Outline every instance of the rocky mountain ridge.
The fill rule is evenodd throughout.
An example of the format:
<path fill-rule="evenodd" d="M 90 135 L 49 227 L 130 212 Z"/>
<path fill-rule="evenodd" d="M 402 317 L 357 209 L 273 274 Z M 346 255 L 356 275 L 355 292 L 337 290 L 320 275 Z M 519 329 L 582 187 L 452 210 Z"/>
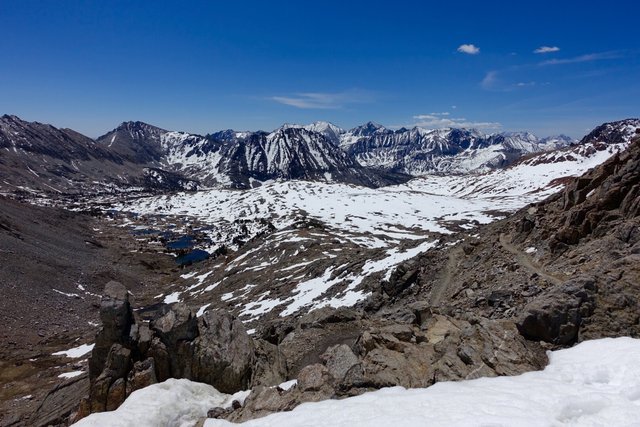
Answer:
<path fill-rule="evenodd" d="M 5 192 L 77 193 L 87 190 L 94 192 L 159 191 L 192 190 L 205 187 L 249 188 L 273 179 L 338 182 L 375 187 L 407 181 L 412 176 L 433 173 L 474 173 L 505 167 L 525 155 L 559 149 L 570 143 L 566 137 L 539 139 L 528 133 L 502 133 L 485 136 L 476 131 L 463 129 L 445 129 L 429 130 L 421 128 L 390 130 L 371 122 L 348 131 L 326 122 L 317 122 L 307 126 L 285 125 L 272 132 L 239 132 L 228 130 L 203 136 L 166 130 L 140 122 L 125 122 L 112 131 L 94 140 L 67 129 L 57 129 L 52 126 L 26 122 L 14 116 L 5 116 L 0 119 L 0 160 L 4 165 L 0 185 Z M 588 138 L 597 138 L 598 132 L 621 133 L 635 125 L 633 120 L 609 124 L 609 128 L 598 129 Z"/>

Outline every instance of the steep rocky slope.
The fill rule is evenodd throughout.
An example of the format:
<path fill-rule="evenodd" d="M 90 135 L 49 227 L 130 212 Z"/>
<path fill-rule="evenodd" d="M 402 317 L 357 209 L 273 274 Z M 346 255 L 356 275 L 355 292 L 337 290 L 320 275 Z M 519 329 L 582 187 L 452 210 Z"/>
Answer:
<path fill-rule="evenodd" d="M 605 163 L 579 178 L 570 181 L 564 191 L 517 213 L 507 220 L 490 225 L 447 252 L 429 254 L 420 260 L 421 270 L 411 298 L 426 299 L 452 313 L 478 312 L 489 318 L 515 319 L 521 333 L 527 338 L 562 345 L 585 339 L 610 336 L 638 336 L 638 302 L 640 298 L 640 266 L 638 254 L 640 250 L 640 138 L 635 137 L 627 151 L 615 155 Z"/>
<path fill-rule="evenodd" d="M 462 129 L 425 129 L 417 127 L 392 131 L 372 122 L 343 134 L 341 145 L 363 165 L 381 167 L 393 171 L 406 173 L 415 176 L 433 173 L 457 173 L 482 172 L 507 166 L 524 155 L 561 148 L 568 145 L 572 142 L 570 138 L 564 136 L 540 139 L 528 132 L 484 134 L 476 130 Z"/>
<path fill-rule="evenodd" d="M 336 147 L 321 133 L 300 127 L 284 126 L 270 133 L 260 132 L 240 132 L 228 131 L 211 134 L 204 137 L 183 132 L 171 132 L 139 122 L 126 122 L 97 140 L 100 145 L 116 152 L 125 158 L 176 173 L 206 186 L 222 186 L 236 188 L 250 188 L 264 181 L 276 179 L 298 179 L 342 182 L 374 187 L 408 179 L 398 174 L 382 173 L 364 168 L 351 156 Z"/>
<path fill-rule="evenodd" d="M 85 375 L 66 380 L 63 374 L 82 369 L 87 363 L 81 359 L 52 355 L 56 352 L 92 342 L 100 320 L 96 309 L 106 280 L 116 279 L 122 281 L 142 304 L 153 300 L 146 293 L 165 285 L 166 276 L 153 274 L 157 271 L 168 271 L 175 266 L 170 258 L 161 254 L 135 254 L 136 244 L 127 233 L 108 227 L 105 222 L 89 215 L 58 209 L 39 207 L 0 197 L 0 322 L 0 425 L 46 425 L 71 410 L 88 385 Z M 44 399 L 52 389 L 60 390 L 59 400 Z"/>
<path fill-rule="evenodd" d="M 203 136 L 182 132 L 169 131 L 141 122 L 126 122 L 94 141 L 69 129 L 62 129 L 5 115 L 0 120 L 0 189 L 12 193 L 58 193 L 155 192 L 198 189 L 204 187 L 248 189 L 272 180 L 302 180 L 345 183 L 371 187 L 377 187 L 405 182 L 413 176 L 437 173 L 478 173 L 505 167 L 530 154 L 556 150 L 573 142 L 563 136 L 540 139 L 529 133 L 501 133 L 486 135 L 474 130 L 460 129 L 401 129 L 393 131 L 371 122 L 347 132 L 327 122 L 318 122 L 305 126 L 285 125 L 271 132 L 239 132 L 228 130 Z M 610 135 L 599 142 L 605 144 L 627 134 L 638 121 L 628 120 L 604 125 Z"/>
<path fill-rule="evenodd" d="M 111 186 L 132 185 L 135 177 L 141 174 L 137 167 L 129 163 L 115 153 L 103 148 L 90 138 L 68 129 L 58 129 L 52 126 L 35 122 L 26 122 L 14 116 L 3 115 L 0 119 L 0 187 L 5 191 L 11 191 L 59 193 L 99 187 L 107 188 Z"/>

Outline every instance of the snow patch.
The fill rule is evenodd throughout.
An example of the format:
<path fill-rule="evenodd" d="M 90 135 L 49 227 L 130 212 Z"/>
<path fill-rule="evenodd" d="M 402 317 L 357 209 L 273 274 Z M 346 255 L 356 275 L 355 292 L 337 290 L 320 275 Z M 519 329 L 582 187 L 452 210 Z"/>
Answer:
<path fill-rule="evenodd" d="M 70 358 L 78 358 L 88 353 L 93 349 L 95 344 L 83 344 L 79 346 L 72 348 L 68 350 L 59 351 L 51 354 L 54 356 L 64 356 Z"/>

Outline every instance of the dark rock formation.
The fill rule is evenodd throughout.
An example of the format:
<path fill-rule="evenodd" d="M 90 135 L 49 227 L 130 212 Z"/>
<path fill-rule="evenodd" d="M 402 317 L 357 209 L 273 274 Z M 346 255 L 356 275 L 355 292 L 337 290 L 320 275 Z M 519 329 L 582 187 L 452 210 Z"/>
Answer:
<path fill-rule="evenodd" d="M 551 289 L 538 297 L 525 306 L 523 314 L 518 318 L 517 323 L 518 330 L 527 338 L 544 341 L 555 344 L 572 344 L 577 341 L 579 329 L 582 323 L 582 319 L 589 316 L 593 313 L 594 296 L 597 290 L 593 279 L 575 279 L 566 283 L 559 287 Z"/>
<path fill-rule="evenodd" d="M 126 288 L 121 284 L 112 280 L 105 287 L 101 302 L 100 313 L 102 328 L 96 337 L 96 341 L 89 364 L 89 369 L 90 379 L 93 380 L 103 372 L 107 358 L 114 344 L 125 344 L 129 338 L 129 333 L 133 323 L 133 315 L 129 301 L 128 292 Z"/>
<path fill-rule="evenodd" d="M 232 393 L 249 387 L 256 356 L 256 352 L 252 340 L 247 334 L 241 321 L 232 317 L 228 312 L 221 310 L 212 310 L 204 313 L 200 320 L 200 325 L 202 333 L 193 343 L 193 356 L 191 362 L 192 370 L 191 375 L 194 380 L 211 384 L 220 391 L 226 393 Z"/>
<path fill-rule="evenodd" d="M 103 327 L 96 337 L 96 343 L 90 359 L 90 394 L 87 402 L 80 406 L 95 412 L 116 409 L 128 395 L 136 390 L 169 378 L 185 378 L 210 384 L 223 392 L 231 393 L 248 388 L 253 383 L 260 383 L 262 377 L 254 374 L 254 366 L 258 356 L 277 367 L 277 351 L 263 347 L 257 352 L 252 340 L 247 334 L 241 322 L 222 310 L 208 311 L 199 320 L 185 304 L 177 303 L 149 325 L 134 316 L 131 309 L 126 288 L 118 282 L 109 282 L 105 288 L 100 313 Z M 268 379 L 279 380 L 277 368 L 262 367 L 261 373 Z"/>

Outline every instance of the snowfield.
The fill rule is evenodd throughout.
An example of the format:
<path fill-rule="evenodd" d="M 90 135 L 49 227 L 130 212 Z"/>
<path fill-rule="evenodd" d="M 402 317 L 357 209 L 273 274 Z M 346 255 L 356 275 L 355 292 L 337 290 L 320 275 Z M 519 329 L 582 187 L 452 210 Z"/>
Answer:
<path fill-rule="evenodd" d="M 454 382 L 442 382 L 425 389 L 388 388 L 345 399 L 302 404 L 290 412 L 276 413 L 263 418 L 245 422 L 242 426 L 347 426 L 351 427 L 390 426 L 532 426 L 640 426 L 640 339 L 621 337 L 583 342 L 570 349 L 549 352 L 550 363 L 544 370 L 513 377 L 484 378 Z M 81 426 L 194 426 L 212 407 L 228 405 L 235 397 L 221 394 L 209 386 L 184 380 L 172 380 L 134 392 L 120 408 L 113 412 L 93 414 L 74 425 Z M 235 425 L 224 420 L 207 419 L 203 426 L 210 427 Z"/>
<path fill-rule="evenodd" d="M 307 309 L 352 306 L 368 297 L 365 280 L 377 274 L 380 280 L 388 280 L 397 265 L 437 246 L 442 235 L 468 230 L 502 217 L 530 203 L 540 201 L 561 189 L 563 178 L 579 175 L 603 162 L 614 153 L 625 148 L 625 143 L 598 150 L 590 146 L 579 146 L 569 150 L 543 153 L 524 160 L 508 168 L 487 173 L 450 176 L 431 175 L 413 179 L 405 184 L 374 189 L 344 184 L 302 181 L 271 181 L 250 190 L 213 189 L 139 198 L 116 203 L 116 210 L 138 214 L 136 221 L 146 221 L 141 224 L 130 219 L 119 225 L 140 229 L 153 228 L 187 232 L 195 221 L 208 238 L 199 248 L 211 253 L 223 246 L 236 252 L 230 261 L 203 268 L 195 265 L 193 275 L 183 276 L 184 281 L 167 293 L 158 295 L 167 304 L 202 295 L 215 289 L 220 295 L 199 297 L 197 303 L 203 313 L 215 298 L 233 302 L 244 322 L 255 321 L 277 309 L 282 317 Z M 344 245 L 369 251 L 370 260 L 361 266 L 353 267 L 349 274 L 336 273 L 350 261 L 343 251 Z M 248 272 L 257 273 L 272 280 L 268 288 L 261 288 L 249 277 L 242 284 L 230 285 L 229 276 Z M 302 220 L 315 220 L 323 224 L 323 231 L 301 234 L 295 224 Z M 261 246 L 246 248 L 234 243 L 241 232 L 244 242 L 262 234 Z M 274 292 L 273 288 L 289 281 L 297 282 L 286 294 Z M 308 246 L 323 241 L 325 251 L 308 256 Z M 332 294 L 330 289 L 343 289 L 339 295 Z M 299 257 L 299 262 L 291 264 L 289 260 Z"/>
<path fill-rule="evenodd" d="M 393 247 L 401 239 L 423 239 L 425 233 L 431 232 L 448 234 L 452 232 L 450 223 L 459 221 L 485 224 L 496 219 L 495 211 L 512 212 L 532 202 L 539 201 L 559 190 L 561 186 L 556 180 L 571 176 L 577 176 L 602 163 L 614 153 L 624 149 L 627 144 L 615 144 L 605 150 L 586 153 L 580 151 L 546 153 L 508 168 L 478 175 L 472 174 L 453 176 L 431 175 L 414 179 L 405 184 L 373 189 L 344 184 L 301 181 L 270 181 L 259 187 L 244 191 L 215 189 L 135 199 L 116 205 L 117 209 L 147 215 L 194 217 L 211 225 L 229 224 L 239 220 L 270 220 L 278 230 L 287 227 L 302 215 L 322 221 L 329 226 L 342 231 L 349 240 L 370 247 Z M 212 238 L 216 243 L 234 247 L 230 242 Z"/>

